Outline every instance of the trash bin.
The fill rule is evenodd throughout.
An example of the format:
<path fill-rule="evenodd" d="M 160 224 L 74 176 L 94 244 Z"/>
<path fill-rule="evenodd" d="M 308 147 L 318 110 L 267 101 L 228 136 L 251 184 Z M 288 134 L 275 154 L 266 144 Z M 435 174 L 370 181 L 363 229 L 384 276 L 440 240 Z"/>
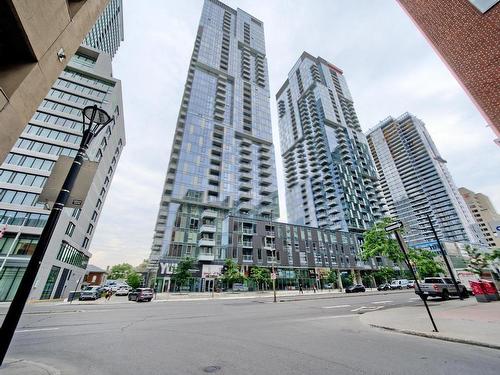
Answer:
<path fill-rule="evenodd" d="M 485 290 L 485 295 L 489 302 L 490 301 L 496 301 L 500 300 L 500 297 L 495 285 L 493 281 L 485 280 L 480 280 L 480 281 L 483 285 L 483 290 Z"/>
<path fill-rule="evenodd" d="M 474 295 L 478 303 L 479 302 L 487 302 L 491 301 L 487 298 L 486 294 L 486 290 L 484 284 L 479 281 L 474 281 L 470 280 L 469 283 L 471 287 L 473 295 Z"/>
<path fill-rule="evenodd" d="M 70 302 L 79 298 L 80 294 L 80 292 L 78 291 L 71 291 L 68 296 L 68 297 L 67 301 Z"/>

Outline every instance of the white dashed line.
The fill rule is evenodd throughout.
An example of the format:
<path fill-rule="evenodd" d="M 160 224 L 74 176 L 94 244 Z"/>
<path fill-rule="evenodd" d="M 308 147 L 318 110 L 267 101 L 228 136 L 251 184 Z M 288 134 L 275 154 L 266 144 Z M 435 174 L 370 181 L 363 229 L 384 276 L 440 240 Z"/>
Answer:
<path fill-rule="evenodd" d="M 57 327 L 53 327 L 55 328 L 46 328 L 30 329 L 20 330 L 16 330 L 16 333 L 25 333 L 29 332 L 46 331 L 51 331 L 60 329 Z"/>
<path fill-rule="evenodd" d="M 390 301 L 389 300 L 385 301 L 377 301 L 371 303 L 373 304 L 380 304 L 391 303 L 394 301 Z"/>
<path fill-rule="evenodd" d="M 332 306 L 326 306 L 322 307 L 323 309 L 327 309 L 342 308 L 349 307 L 352 305 L 336 305 Z"/>

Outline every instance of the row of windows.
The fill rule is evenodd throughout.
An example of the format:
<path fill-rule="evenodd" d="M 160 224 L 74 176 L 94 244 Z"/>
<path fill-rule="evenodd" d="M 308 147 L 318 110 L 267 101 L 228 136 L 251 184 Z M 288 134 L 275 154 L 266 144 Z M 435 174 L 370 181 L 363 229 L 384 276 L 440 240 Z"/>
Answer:
<path fill-rule="evenodd" d="M 80 144 L 81 138 L 80 136 L 68 133 L 30 124 L 25 128 L 25 133 L 56 140 L 76 144 Z"/>
<path fill-rule="evenodd" d="M 54 161 L 22 155 L 14 153 L 9 153 L 4 163 L 21 166 L 27 168 L 50 171 L 53 167 L 55 163 Z"/>
<path fill-rule="evenodd" d="M 55 98 L 64 100 L 72 102 L 78 104 L 82 106 L 91 105 L 97 104 L 97 105 L 101 104 L 101 102 L 76 95 L 65 92 L 60 90 L 54 89 L 50 89 L 48 95 L 49 96 Z"/>
<path fill-rule="evenodd" d="M 0 189 L 0 202 L 10 204 L 20 205 L 35 206 L 43 206 L 43 203 L 37 203 L 39 195 L 34 193 L 30 193 L 12 190 Z"/>
<path fill-rule="evenodd" d="M 58 78 L 55 83 L 55 86 L 63 87 L 77 91 L 82 93 L 88 95 L 96 96 L 97 98 L 102 99 L 105 97 L 106 93 L 102 91 L 90 88 L 64 79 Z"/>
<path fill-rule="evenodd" d="M 40 227 L 44 227 L 48 219 L 48 215 L 46 214 L 31 213 L 18 211 L 8 210 L 0 209 L 0 223 L 16 226 Z"/>
<path fill-rule="evenodd" d="M 81 117 L 81 109 L 79 108 L 61 104 L 56 102 L 44 99 L 41 104 L 39 108 L 44 108 L 69 114 L 76 116 Z"/>
<path fill-rule="evenodd" d="M 80 268 L 85 269 L 88 263 L 89 257 L 82 253 L 72 246 L 65 242 L 62 242 L 61 247 L 56 258 L 62 262 L 73 265 Z"/>
<path fill-rule="evenodd" d="M 16 243 L 15 238 L 15 234 L 10 234 L 0 239 L 0 254 L 5 254 L 10 252 L 10 255 L 32 255 L 35 249 L 38 242 L 38 236 L 26 235 L 21 235 Z M 14 246 L 11 250 L 11 248 L 14 244 Z"/>
<path fill-rule="evenodd" d="M 0 182 L 9 183 L 18 185 L 39 187 L 43 187 L 47 179 L 47 177 L 24 173 L 5 170 L 0 169 Z"/>
<path fill-rule="evenodd" d="M 32 119 L 33 120 L 41 121 L 50 124 L 58 125 L 67 128 L 76 130 L 81 133 L 83 130 L 83 126 L 81 122 L 76 121 L 57 116 L 48 114 L 43 112 L 36 112 Z"/>
<path fill-rule="evenodd" d="M 19 138 L 16 142 L 14 147 L 17 147 L 23 149 L 54 155 L 64 155 L 72 157 L 76 156 L 78 150 L 63 147 L 46 143 L 35 141 L 23 138 Z"/>
<path fill-rule="evenodd" d="M 100 79 L 91 77 L 67 68 L 62 72 L 61 77 L 77 80 L 84 84 L 91 85 L 97 88 L 108 92 L 111 87 L 114 87 L 114 83 L 110 83 Z"/>

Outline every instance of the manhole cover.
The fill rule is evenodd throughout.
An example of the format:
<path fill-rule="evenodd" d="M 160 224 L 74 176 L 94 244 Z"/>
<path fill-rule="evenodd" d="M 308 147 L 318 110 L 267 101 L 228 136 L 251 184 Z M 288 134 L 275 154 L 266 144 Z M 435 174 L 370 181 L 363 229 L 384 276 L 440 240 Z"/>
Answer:
<path fill-rule="evenodd" d="M 220 370 L 222 368 L 219 366 L 208 366 L 203 369 L 204 372 L 209 373 L 214 373 Z"/>

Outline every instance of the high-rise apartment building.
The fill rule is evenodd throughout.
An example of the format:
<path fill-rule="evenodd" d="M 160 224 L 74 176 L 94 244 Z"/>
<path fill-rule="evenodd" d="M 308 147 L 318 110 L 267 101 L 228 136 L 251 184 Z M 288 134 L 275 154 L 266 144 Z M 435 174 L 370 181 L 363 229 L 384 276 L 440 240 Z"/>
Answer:
<path fill-rule="evenodd" d="M 320 57 L 316 58 L 304 52 L 289 73 L 287 79 L 276 95 L 278 108 L 281 149 L 286 177 L 286 196 L 288 219 L 291 223 L 335 230 L 364 231 L 383 215 L 384 207 L 380 197 L 377 175 L 368 148 L 365 136 L 362 131 L 353 105 L 353 101 L 342 71 L 337 67 Z"/>
<path fill-rule="evenodd" d="M 494 248 L 500 248 L 500 214 L 498 214 L 489 197 L 481 193 L 476 193 L 462 186 L 459 191 L 474 218 L 478 224 L 488 246 Z"/>
<path fill-rule="evenodd" d="M 497 137 L 496 141 L 500 146 L 500 94 L 498 88 L 500 76 L 498 65 L 500 46 L 498 42 L 498 26 L 500 22 L 500 9 L 499 0 L 435 0 L 431 1 L 423 0 L 398 0 L 400 4 L 424 35 L 464 88 L 485 118 Z"/>
<path fill-rule="evenodd" d="M 78 1 L 58 0 L 30 1 L 0 0 L 0 164 L 4 160 L 38 106 L 45 96 L 53 83 L 77 50 L 83 39 L 89 31 L 105 7 L 109 0 Z"/>
<path fill-rule="evenodd" d="M 389 117 L 370 130 L 367 139 L 380 179 L 382 191 L 392 217 L 401 220 L 405 223 L 405 237 L 410 246 L 434 249 L 438 247 L 427 219 L 429 214 L 441 241 L 484 244 L 484 239 L 480 232 L 456 187 L 446 165 L 446 161 L 440 155 L 423 122 L 411 114 L 405 113 L 397 118 Z"/>
<path fill-rule="evenodd" d="M 93 141 L 87 153 L 89 160 L 100 162 L 84 205 L 78 209 L 64 209 L 53 234 L 43 262 L 38 273 L 30 299 L 63 298 L 82 281 L 90 256 L 89 247 L 125 141 L 120 81 L 112 77 L 111 53 L 118 44 L 122 34 L 115 34 L 107 38 L 117 38 L 112 44 L 105 43 L 106 52 L 82 45 L 59 76 L 1 165 L 0 170 L 0 227 L 5 227 L 6 231 L 0 241 L 0 301 L 12 300 L 50 212 L 37 200 L 60 155 L 75 156 L 79 147 L 82 133 L 82 119 L 81 110 L 86 106 L 96 104 L 115 117 L 115 121 Z M 121 9 L 121 0 L 111 0 L 106 7 L 114 7 L 118 4 Z"/>
<path fill-rule="evenodd" d="M 235 10 L 216 0 L 205 0 L 188 71 L 188 75 L 178 118 L 150 256 L 150 269 L 156 271 L 160 258 L 175 262 L 183 256 L 194 256 L 200 263 L 221 262 L 227 257 L 221 243 L 222 221 L 230 210 L 245 214 L 251 213 L 266 217 L 278 214 L 277 187 L 271 124 L 268 77 L 263 22 L 240 9 Z"/>

